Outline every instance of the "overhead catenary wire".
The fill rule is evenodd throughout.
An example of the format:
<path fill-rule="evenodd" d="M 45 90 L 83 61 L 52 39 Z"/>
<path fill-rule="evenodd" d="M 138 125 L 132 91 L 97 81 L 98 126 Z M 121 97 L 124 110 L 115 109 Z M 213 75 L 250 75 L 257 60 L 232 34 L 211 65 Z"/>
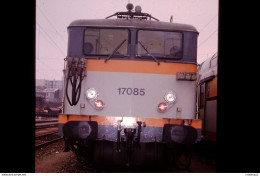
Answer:
<path fill-rule="evenodd" d="M 200 30 L 198 31 L 201 32 L 216 18 L 218 14 L 216 14 L 204 27 Z"/>
<path fill-rule="evenodd" d="M 59 70 L 57 69 L 58 67 L 52 63 L 48 62 L 50 61 L 45 59 L 39 59 L 41 60 L 37 60 L 36 67 L 36 68 L 40 66 L 41 65 L 45 65 L 45 68 L 47 68 L 51 70 Z M 45 60 L 47 63 L 47 64 L 44 62 Z M 62 66 L 59 67 L 62 68 Z M 55 61 L 57 61 L 56 59 Z"/>
<path fill-rule="evenodd" d="M 200 34 L 214 19 L 219 15 L 217 14 L 207 22 L 206 25 L 203 26 L 199 31 Z M 201 44 L 198 44 L 198 47 L 205 43 L 208 39 L 212 37 L 214 33 L 215 34 L 217 32 L 217 28 L 214 32 L 209 35 L 206 39 L 199 43 Z M 205 54 L 198 54 L 201 55 L 206 55 L 208 59 L 208 57 L 209 53 Z"/>
<path fill-rule="evenodd" d="M 214 34 L 219 30 L 217 29 L 212 33 L 203 41 L 198 45 L 198 47 L 202 45 L 204 43 L 211 37 L 214 35 L 212 34 Z"/>
<path fill-rule="evenodd" d="M 54 69 L 52 64 L 47 64 L 43 62 L 46 58 L 42 60 L 39 59 L 40 57 L 39 53 L 38 53 L 38 57 L 37 62 L 41 63 L 41 65 L 45 65 L 45 68 L 47 69 L 43 69 L 38 66 L 35 66 L 39 68 L 36 68 L 37 75 L 42 75 L 39 77 L 50 78 L 55 78 L 55 75 L 59 75 L 59 73 L 62 77 L 62 69 L 60 69 L 60 70 L 56 68 Z M 38 29 L 39 27 L 39 33 L 45 34 L 40 36 L 42 36 L 54 46 L 63 56 L 62 58 L 64 57 L 64 54 L 60 48 L 56 43 L 48 34 L 42 27 L 38 22 L 37 25 Z M 43 73 L 46 72 L 51 72 L 54 74 L 48 74 L 49 76 Z M 38 52 L 39 52 L 39 47 L 40 43 L 38 46 Z M 63 59 L 60 59 L 61 63 L 63 60 Z M 57 61 L 57 59 L 54 60 Z M 42 71 L 39 71 L 40 70 Z"/>
<path fill-rule="evenodd" d="M 37 70 L 36 71 L 37 76 L 36 79 L 40 79 L 53 80 L 63 80 L 61 79 L 62 77 L 62 74 L 61 77 L 61 78 L 57 79 L 57 73 L 53 74 L 50 74 L 46 75 L 45 72 L 44 72 Z M 56 70 L 55 72 L 57 72 Z"/>
<path fill-rule="evenodd" d="M 44 13 L 38 5 L 37 7 L 41 13 L 47 21 L 52 27 L 56 32 L 56 35 L 57 33 L 59 37 L 65 42 L 64 38 L 62 36 L 55 27 L 50 21 Z"/>
<path fill-rule="evenodd" d="M 35 71 L 36 73 L 35 72 L 36 76 L 36 79 L 40 79 L 40 77 L 43 77 L 44 79 L 48 79 L 52 80 L 50 79 L 55 79 L 57 80 L 57 76 L 61 77 L 59 79 L 58 77 L 59 81 L 62 77 L 63 75 L 64 74 L 60 73 L 60 70 L 48 70 L 42 71 L 45 69 L 41 70 L 36 69 Z M 49 72 L 51 73 L 48 73 Z"/>
<path fill-rule="evenodd" d="M 65 54 L 62 50 L 61 48 L 60 50 L 60 48 L 56 43 L 49 35 L 40 24 L 36 21 L 36 23 L 41 29 L 41 31 L 43 31 L 45 35 L 49 38 L 49 40 L 53 41 L 52 42 L 62 55 L 65 56 Z"/>
<path fill-rule="evenodd" d="M 41 25 L 37 23 L 38 27 L 42 29 L 40 30 L 44 32 L 41 34 L 45 34 L 40 36 L 43 36 L 48 42 L 49 40 L 50 44 L 52 44 L 62 55 L 63 58 L 65 55 L 63 51 L 57 44 L 48 34 L 42 27 Z"/>
<path fill-rule="evenodd" d="M 62 69 L 53 68 L 52 66 L 52 65 L 47 64 L 42 61 L 44 60 L 39 60 L 37 61 L 41 63 L 41 65 L 45 65 L 45 68 L 39 68 L 36 64 L 36 70 L 38 70 L 50 72 L 55 72 L 61 74 L 62 74 Z M 50 68 L 51 66 L 52 68 Z"/>

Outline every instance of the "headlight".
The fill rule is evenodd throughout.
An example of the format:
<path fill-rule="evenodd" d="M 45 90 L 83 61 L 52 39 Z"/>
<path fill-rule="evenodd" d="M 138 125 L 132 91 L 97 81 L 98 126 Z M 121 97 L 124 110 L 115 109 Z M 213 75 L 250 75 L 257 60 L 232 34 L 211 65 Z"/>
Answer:
<path fill-rule="evenodd" d="M 86 93 L 86 98 L 89 99 L 96 99 L 97 97 L 97 91 L 93 88 L 91 88 L 87 90 Z"/>
<path fill-rule="evenodd" d="M 171 103 L 175 102 L 176 100 L 176 96 L 174 92 L 170 91 L 167 93 L 166 94 L 164 98 L 166 102 Z"/>

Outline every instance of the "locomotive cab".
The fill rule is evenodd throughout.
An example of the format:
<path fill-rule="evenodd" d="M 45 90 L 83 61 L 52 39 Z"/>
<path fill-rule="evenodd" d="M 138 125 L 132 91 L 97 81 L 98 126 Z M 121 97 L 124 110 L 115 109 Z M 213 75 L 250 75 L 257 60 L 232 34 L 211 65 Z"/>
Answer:
<path fill-rule="evenodd" d="M 197 53 L 197 42 L 198 32 L 195 27 L 185 24 L 162 22 L 146 13 L 142 13 L 140 6 L 136 6 L 135 12 L 132 5 L 127 4 L 128 12 L 118 12 L 104 19 L 96 20 L 75 20 L 68 26 L 68 51 L 65 59 L 66 65 L 64 72 L 64 83 L 65 87 L 63 99 L 63 110 L 59 117 L 59 134 L 65 138 L 65 151 L 74 150 L 78 156 L 84 156 L 88 164 L 101 165 L 162 165 L 170 161 L 176 163 L 179 155 L 174 153 L 175 149 L 184 148 L 200 140 L 201 134 L 201 122 L 196 115 L 197 108 L 196 103 Z M 189 162 L 185 164 L 185 168 L 191 163 Z M 115 19 L 109 19 L 114 16 L 118 17 Z"/>

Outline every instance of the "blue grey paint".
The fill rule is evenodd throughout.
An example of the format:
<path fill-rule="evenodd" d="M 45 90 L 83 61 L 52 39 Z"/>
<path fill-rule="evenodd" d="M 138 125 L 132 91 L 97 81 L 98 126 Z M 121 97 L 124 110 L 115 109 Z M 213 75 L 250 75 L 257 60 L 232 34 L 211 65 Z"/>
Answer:
<path fill-rule="evenodd" d="M 141 143 L 154 142 L 162 142 L 163 132 L 163 127 L 142 127 L 140 137 L 140 141 Z M 115 126 L 103 125 L 99 125 L 98 128 L 98 138 L 101 139 L 102 139 L 115 142 L 117 141 L 117 127 Z M 58 134 L 61 136 L 63 136 L 63 131 L 62 131 L 64 124 L 59 124 L 58 129 Z M 197 137 L 197 141 L 200 141 L 201 139 L 201 131 L 200 129 L 196 129 L 198 134 Z M 122 129 L 120 133 L 122 138 L 123 136 L 124 138 L 124 127 L 122 127 Z M 137 135 L 137 131 L 135 135 L 136 137 Z M 136 128 L 137 130 L 137 127 Z"/>
<path fill-rule="evenodd" d="M 140 142 L 162 142 L 163 132 L 163 127 L 142 127 L 141 133 L 140 136 Z M 115 126 L 99 125 L 98 130 L 98 138 L 110 141 L 112 141 L 116 142 L 117 140 L 117 127 Z M 124 132 L 124 128 L 122 126 L 122 129 L 120 133 L 121 134 L 121 138 L 125 136 Z M 137 126 L 136 128 L 136 132 L 135 137 L 137 137 Z"/>

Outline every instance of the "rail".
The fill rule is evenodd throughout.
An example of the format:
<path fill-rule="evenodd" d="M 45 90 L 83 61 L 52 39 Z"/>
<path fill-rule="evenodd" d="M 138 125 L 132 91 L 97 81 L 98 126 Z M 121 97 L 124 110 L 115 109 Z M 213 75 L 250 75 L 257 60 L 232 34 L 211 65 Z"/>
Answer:
<path fill-rule="evenodd" d="M 35 148 L 39 148 L 50 144 L 60 140 L 64 138 L 63 137 L 59 137 L 58 134 L 58 132 L 57 131 L 53 132 L 54 131 L 40 135 L 35 136 Z"/>
<path fill-rule="evenodd" d="M 39 144 L 35 145 L 35 148 L 39 148 L 50 144 L 60 140 L 64 138 L 62 137 L 55 139 Z"/>
<path fill-rule="evenodd" d="M 53 123 L 43 123 L 37 124 L 35 125 L 35 129 L 41 129 L 46 128 L 57 127 L 58 126 L 58 122 L 53 122 L 55 123 L 51 122 Z"/>

